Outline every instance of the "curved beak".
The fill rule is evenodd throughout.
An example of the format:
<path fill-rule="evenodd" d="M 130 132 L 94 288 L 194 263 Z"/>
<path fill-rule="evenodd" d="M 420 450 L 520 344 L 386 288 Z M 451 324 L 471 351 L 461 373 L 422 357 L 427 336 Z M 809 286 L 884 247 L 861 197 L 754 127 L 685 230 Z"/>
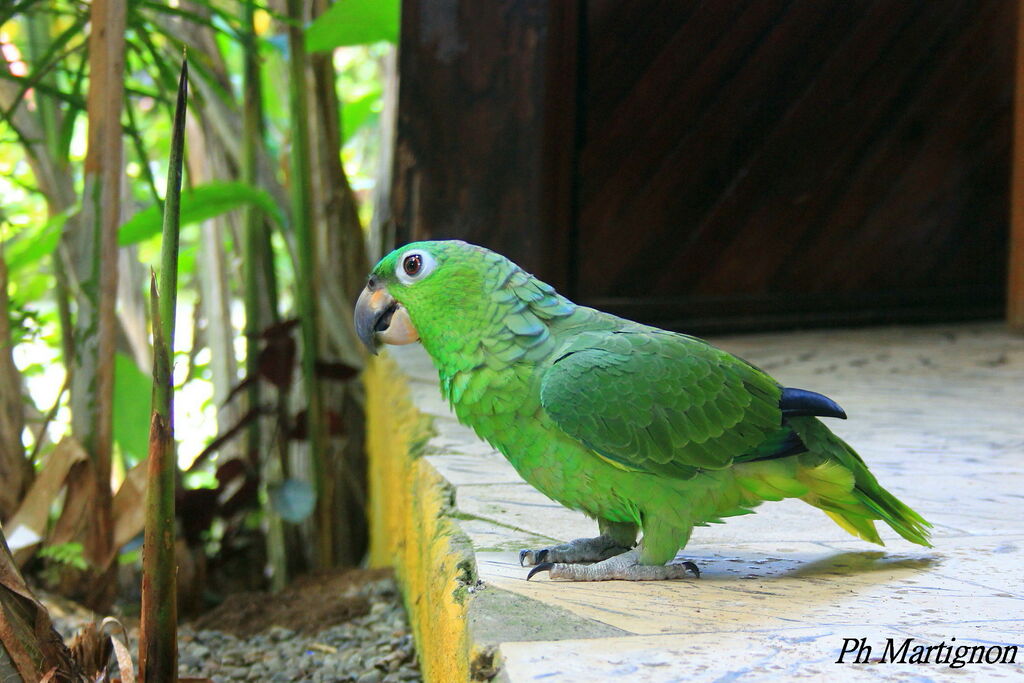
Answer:
<path fill-rule="evenodd" d="M 419 336 L 409 317 L 405 308 L 399 303 L 378 283 L 371 281 L 361 293 L 356 304 L 354 314 L 354 323 L 358 337 L 372 354 L 376 354 L 380 342 L 397 345 L 406 344 L 418 341 Z"/>

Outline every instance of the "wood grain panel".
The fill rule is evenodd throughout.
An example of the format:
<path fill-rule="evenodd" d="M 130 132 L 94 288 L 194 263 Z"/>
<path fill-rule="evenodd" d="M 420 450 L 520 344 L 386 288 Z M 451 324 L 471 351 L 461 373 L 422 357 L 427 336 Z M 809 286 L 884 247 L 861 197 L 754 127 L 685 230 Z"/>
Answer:
<path fill-rule="evenodd" d="M 400 57 L 401 87 L 392 200 L 398 241 L 456 237 L 480 243 L 506 254 L 574 298 L 639 319 L 691 331 L 840 323 L 952 319 L 998 315 L 1005 300 L 1017 3 L 1003 0 L 742 0 L 709 2 L 705 0 L 403 0 Z"/>
<path fill-rule="evenodd" d="M 762 321 L 776 317 L 780 324 L 819 320 L 991 315 L 1000 304 L 1005 265 L 1015 3 L 891 0 L 862 3 L 766 0 L 740 3 L 591 2 L 587 25 L 578 203 L 579 297 L 656 321 L 698 319 L 707 325 L 713 312 Z M 645 46 L 635 58 L 621 59 L 625 42 Z"/>
<path fill-rule="evenodd" d="M 1024 333 L 1024 2 L 1018 1 L 1016 29 L 1017 37 L 1016 70 L 1016 85 L 1014 111 L 1014 142 L 1011 199 L 1012 203 L 1011 218 L 1011 235 L 1009 251 L 1009 269 L 1007 285 L 1007 317 L 1010 327 L 1016 331 Z"/>
<path fill-rule="evenodd" d="M 463 238 L 495 249 L 564 287 L 570 261 L 567 246 L 554 250 L 557 235 L 568 236 L 570 215 L 557 209 L 572 203 L 570 193 L 574 150 L 572 130 L 566 142 L 547 134 L 572 124 L 576 109 L 574 95 L 576 46 L 572 41 L 577 13 L 574 3 L 550 3 L 539 0 L 472 2 L 461 0 L 407 0 L 403 4 L 399 70 L 401 81 L 392 205 L 398 243 L 421 239 Z M 555 44 L 554 63 L 567 69 L 568 80 L 549 68 L 547 59 L 551 43 Z M 550 146 L 568 144 L 568 154 Z M 548 91 L 558 94 L 553 101 L 546 99 Z"/>

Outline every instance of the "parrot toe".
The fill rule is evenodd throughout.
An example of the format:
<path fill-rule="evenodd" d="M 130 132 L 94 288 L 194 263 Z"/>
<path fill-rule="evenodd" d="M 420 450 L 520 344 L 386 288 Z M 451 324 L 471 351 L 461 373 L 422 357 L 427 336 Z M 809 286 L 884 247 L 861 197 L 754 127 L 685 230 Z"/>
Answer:
<path fill-rule="evenodd" d="M 536 565 L 546 562 L 563 563 L 567 564 L 599 562 L 626 552 L 631 549 L 621 545 L 609 536 L 602 535 L 594 538 L 581 538 L 559 545 L 536 550 L 524 549 L 519 552 L 519 560 L 522 567 Z"/>
<path fill-rule="evenodd" d="M 691 575 L 695 578 L 700 578 L 700 571 L 696 564 L 690 561 L 663 565 L 641 565 L 637 551 L 628 551 L 614 557 L 589 565 L 545 562 L 534 567 L 527 575 L 527 580 L 541 572 L 548 572 L 550 578 L 574 581 L 593 581 L 616 580 L 641 581 L 686 579 Z"/>

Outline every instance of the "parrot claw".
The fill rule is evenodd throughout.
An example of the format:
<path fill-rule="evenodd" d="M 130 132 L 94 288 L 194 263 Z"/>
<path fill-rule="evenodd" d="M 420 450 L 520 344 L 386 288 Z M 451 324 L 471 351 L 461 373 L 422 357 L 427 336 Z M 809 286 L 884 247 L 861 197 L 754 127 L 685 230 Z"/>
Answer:
<path fill-rule="evenodd" d="M 519 557 L 520 565 L 524 567 L 528 565 L 536 565 L 544 562 L 547 558 L 550 550 L 546 548 L 539 550 L 532 550 L 524 549 L 519 552 Z"/>
<path fill-rule="evenodd" d="M 546 571 L 550 571 L 554 567 L 554 563 L 548 562 L 544 562 L 546 563 L 541 563 L 532 568 L 528 574 L 525 580 L 529 581 L 535 574 Z"/>
<path fill-rule="evenodd" d="M 701 574 L 699 567 L 691 561 L 685 561 L 681 563 L 681 566 L 692 572 L 695 578 L 700 578 Z"/>

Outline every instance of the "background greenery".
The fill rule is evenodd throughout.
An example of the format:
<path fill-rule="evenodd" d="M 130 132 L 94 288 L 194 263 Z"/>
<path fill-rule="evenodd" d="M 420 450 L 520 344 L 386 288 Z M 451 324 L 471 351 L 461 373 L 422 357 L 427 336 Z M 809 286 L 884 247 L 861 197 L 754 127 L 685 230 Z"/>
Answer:
<path fill-rule="evenodd" d="M 0 327 L 0 355 L 13 361 L 12 382 L 3 386 L 7 416 L 0 424 L 0 472 L 24 472 L 0 507 L 8 538 L 60 440 L 71 437 L 84 446 L 91 469 L 70 465 L 44 523 L 34 522 L 41 539 L 16 556 L 23 565 L 43 567 L 67 592 L 85 594 L 112 576 L 105 554 L 89 546 L 95 536 L 130 561 L 137 542 L 130 520 L 138 490 L 117 494 L 147 453 L 151 392 L 151 323 L 146 306 L 150 272 L 159 259 L 162 204 L 178 63 L 185 52 L 191 71 L 179 268 L 178 323 L 173 346 L 180 547 L 198 566 L 181 599 L 198 603 L 237 584 L 260 585 L 268 574 L 275 585 L 307 567 L 358 563 L 366 547 L 361 391 L 353 376 L 363 360 L 350 326 L 350 308 L 370 261 L 387 247 L 385 211 L 395 84 L 394 68 L 399 6 L 395 0 L 290 0 L 286 2 L 121 0 L 21 0 L 0 8 L 0 240 L 8 324 Z M 114 257 L 100 249 L 102 226 L 91 232 L 89 218 L 100 215 L 112 182 L 91 193 L 90 172 L 110 166 L 120 180 Z M 110 117 L 93 100 L 121 86 L 120 139 L 93 144 L 89 128 Z M 102 492 L 84 524 L 61 523 L 91 475 Z M 95 311 L 116 302 L 115 344 L 107 353 L 96 341 Z M 124 12 L 124 25 L 96 35 L 96 9 Z M 81 273 L 88 262 L 96 273 L 117 272 L 117 290 L 105 289 Z M 124 58 L 117 75 L 98 72 L 97 51 Z M 113 431 L 109 449 L 92 432 L 106 421 Z M 104 367 L 114 377 L 111 397 L 103 402 Z M 96 352 L 94 364 L 80 360 Z"/>

